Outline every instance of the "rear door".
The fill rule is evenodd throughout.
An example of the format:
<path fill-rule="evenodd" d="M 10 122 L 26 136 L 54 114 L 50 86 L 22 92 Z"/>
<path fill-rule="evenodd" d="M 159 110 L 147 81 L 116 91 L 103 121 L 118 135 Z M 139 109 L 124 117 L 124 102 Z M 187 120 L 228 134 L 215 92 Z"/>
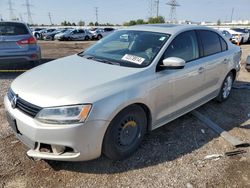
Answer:
<path fill-rule="evenodd" d="M 18 55 L 18 53 L 22 53 L 28 50 L 30 46 L 26 45 L 19 45 L 18 42 L 22 40 L 28 39 L 31 35 L 29 32 L 28 28 L 23 24 L 21 23 L 16 23 L 0 22 L 0 56 L 10 56 L 8 55 L 14 54 Z"/>
<path fill-rule="evenodd" d="M 204 92 L 207 93 L 212 93 L 219 89 L 222 83 L 222 81 L 225 77 L 227 73 L 227 68 L 228 64 L 230 61 L 227 43 L 225 41 L 220 35 L 213 31 L 207 30 L 198 30 L 199 37 L 201 40 L 201 44 L 203 48 L 202 60 L 204 64 L 206 70 L 205 79 L 204 85 L 205 83 Z"/>

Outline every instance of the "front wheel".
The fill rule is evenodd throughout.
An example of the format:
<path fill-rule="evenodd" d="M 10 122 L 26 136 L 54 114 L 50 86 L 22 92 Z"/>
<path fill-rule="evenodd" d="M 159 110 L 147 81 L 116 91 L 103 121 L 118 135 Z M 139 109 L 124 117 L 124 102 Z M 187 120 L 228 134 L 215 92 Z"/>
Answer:
<path fill-rule="evenodd" d="M 105 134 L 103 144 L 103 153 L 109 158 L 113 160 L 121 160 L 128 157 L 136 151 L 140 145 L 146 132 L 147 128 L 147 120 L 146 115 L 144 111 L 139 105 L 133 105 L 126 108 L 119 113 L 111 122 Z"/>
<path fill-rule="evenodd" d="M 217 101 L 222 102 L 228 99 L 231 93 L 232 88 L 234 80 L 234 77 L 232 72 L 230 72 L 226 77 L 223 83 L 219 94 L 216 98 Z"/>

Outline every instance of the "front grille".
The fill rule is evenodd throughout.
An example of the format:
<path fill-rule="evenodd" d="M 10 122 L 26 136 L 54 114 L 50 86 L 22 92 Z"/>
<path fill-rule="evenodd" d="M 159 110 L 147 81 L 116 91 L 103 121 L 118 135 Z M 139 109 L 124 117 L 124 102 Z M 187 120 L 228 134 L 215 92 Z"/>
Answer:
<path fill-rule="evenodd" d="M 8 98 L 10 102 L 13 100 L 14 96 L 17 96 L 16 104 L 15 108 L 18 109 L 27 115 L 31 117 L 35 117 L 42 108 L 32 104 L 26 101 L 19 97 L 10 89 L 9 90 L 7 94 Z"/>

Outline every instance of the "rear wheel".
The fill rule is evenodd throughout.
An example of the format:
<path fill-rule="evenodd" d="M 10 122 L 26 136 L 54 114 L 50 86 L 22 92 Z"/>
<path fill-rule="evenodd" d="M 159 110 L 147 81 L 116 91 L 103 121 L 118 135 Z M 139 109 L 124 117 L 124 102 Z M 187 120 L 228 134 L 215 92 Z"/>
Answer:
<path fill-rule="evenodd" d="M 85 36 L 85 40 L 87 41 L 91 39 L 90 38 L 89 36 Z"/>
<path fill-rule="evenodd" d="M 132 105 L 121 111 L 111 122 L 105 134 L 103 144 L 103 153 L 109 158 L 113 160 L 120 160 L 125 158 L 129 156 L 135 152 L 141 143 L 146 132 L 147 128 L 147 120 L 146 115 L 144 111 L 140 106 L 136 105 Z"/>
<path fill-rule="evenodd" d="M 98 35 L 97 38 L 98 40 L 102 39 L 102 35 Z"/>
<path fill-rule="evenodd" d="M 228 99 L 231 93 L 232 88 L 234 80 L 234 77 L 232 72 L 230 72 L 226 77 L 223 83 L 219 94 L 216 99 L 217 101 L 222 102 Z"/>

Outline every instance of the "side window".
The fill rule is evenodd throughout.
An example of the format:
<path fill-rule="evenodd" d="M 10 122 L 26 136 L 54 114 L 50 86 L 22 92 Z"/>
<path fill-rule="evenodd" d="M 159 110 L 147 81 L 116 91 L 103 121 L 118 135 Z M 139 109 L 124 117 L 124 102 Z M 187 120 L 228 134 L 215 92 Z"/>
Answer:
<path fill-rule="evenodd" d="M 202 30 L 199 31 L 199 32 L 201 39 L 204 51 L 204 56 L 207 56 L 221 52 L 221 45 L 220 40 L 218 34 L 212 31 Z"/>
<path fill-rule="evenodd" d="M 195 31 L 188 31 L 178 35 L 171 43 L 168 47 L 164 54 L 164 59 L 170 57 L 176 57 L 181 58 L 187 62 L 197 59 L 199 56 L 199 52 L 197 39 Z"/>
<path fill-rule="evenodd" d="M 228 50 L 228 46 L 224 39 L 222 37 L 218 37 L 220 38 L 221 46 L 221 50 L 223 51 L 227 51 Z"/>

